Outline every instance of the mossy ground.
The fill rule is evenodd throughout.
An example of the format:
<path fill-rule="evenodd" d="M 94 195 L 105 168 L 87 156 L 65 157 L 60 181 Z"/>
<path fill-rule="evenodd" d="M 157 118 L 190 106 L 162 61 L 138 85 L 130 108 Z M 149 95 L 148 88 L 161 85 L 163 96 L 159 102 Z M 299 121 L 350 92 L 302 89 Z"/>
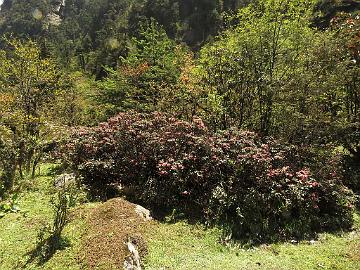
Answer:
<path fill-rule="evenodd" d="M 265 245 L 250 249 L 243 249 L 234 244 L 227 247 L 219 242 L 221 231 L 217 229 L 206 229 L 200 225 L 191 225 L 185 222 L 178 222 L 174 224 L 151 222 L 144 233 L 149 249 L 146 261 L 146 269 L 247 269 L 276 269 L 283 270 L 327 269 L 356 270 L 360 269 L 360 217 L 356 214 L 354 231 L 337 235 L 329 234 L 322 234 L 316 242 L 311 245 L 307 240 L 298 244 L 284 243 Z M 29 254 L 35 247 L 38 233 L 41 227 L 52 220 L 52 208 L 49 202 L 52 195 L 52 177 L 46 175 L 47 167 L 43 167 L 39 175 L 20 195 L 18 203 L 21 211 L 17 213 L 6 214 L 0 221 L 0 270 L 23 269 L 67 269 L 71 270 L 82 269 L 87 269 L 81 259 L 82 240 L 88 229 L 88 224 L 85 217 L 89 208 L 99 207 L 101 204 L 84 204 L 81 211 L 74 210 L 73 218 L 64 230 L 64 248 L 56 252 L 57 253 L 41 266 L 36 261 L 26 264 L 29 259 Z M 116 269 L 107 264 L 106 269 Z"/>

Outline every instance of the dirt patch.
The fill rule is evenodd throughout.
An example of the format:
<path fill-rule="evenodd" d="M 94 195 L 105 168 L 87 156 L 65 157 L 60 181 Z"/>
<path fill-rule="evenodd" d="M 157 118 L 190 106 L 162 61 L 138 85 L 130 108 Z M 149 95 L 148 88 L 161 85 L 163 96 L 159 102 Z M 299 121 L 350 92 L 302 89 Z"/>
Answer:
<path fill-rule="evenodd" d="M 147 252 L 146 243 L 142 235 L 147 226 L 151 226 L 151 222 L 145 221 L 135 211 L 136 205 L 129 202 L 123 199 L 117 198 L 108 201 L 91 210 L 87 218 L 87 231 L 82 240 L 82 246 L 80 256 L 81 263 L 88 269 L 93 269 L 97 268 L 104 269 L 123 269 L 125 258 L 131 255 L 126 244 L 130 241 L 136 245 L 139 251 L 140 257 L 144 257 Z"/>

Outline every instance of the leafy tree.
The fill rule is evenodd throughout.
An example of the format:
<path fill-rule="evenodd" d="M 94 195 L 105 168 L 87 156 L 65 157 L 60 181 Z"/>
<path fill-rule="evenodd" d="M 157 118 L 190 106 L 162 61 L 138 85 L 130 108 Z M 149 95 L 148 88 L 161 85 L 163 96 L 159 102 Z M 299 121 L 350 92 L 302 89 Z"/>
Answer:
<path fill-rule="evenodd" d="M 56 101 L 53 107 L 53 112 L 50 118 L 53 122 L 70 127 L 79 126 L 79 125 L 88 126 L 96 125 L 101 121 L 106 120 L 105 110 L 106 106 L 94 102 L 94 96 L 96 96 L 96 84 L 93 80 L 93 78 L 88 78 L 88 76 L 79 71 L 74 72 L 69 72 L 63 75 L 61 79 L 61 90 L 57 94 Z"/>
<path fill-rule="evenodd" d="M 55 99 L 59 88 L 60 75 L 54 62 L 50 59 L 42 59 L 41 52 L 36 43 L 29 41 L 22 41 L 15 39 L 7 39 L 8 51 L 0 50 L 0 94 L 6 97 L 5 106 L 0 107 L 0 119 L 2 124 L 13 132 L 13 136 L 14 144 L 18 152 L 17 162 L 19 167 L 20 174 L 23 175 L 23 167 L 25 166 L 26 172 L 34 174 L 42 153 L 43 135 L 51 135 L 43 130 L 46 119 L 50 114 L 51 106 Z"/>
<path fill-rule="evenodd" d="M 219 128 L 225 129 L 233 125 L 244 128 L 256 130 L 265 135 L 269 135 L 274 123 L 273 119 L 274 99 L 279 96 L 279 90 L 285 83 L 284 79 L 289 73 L 298 57 L 298 53 L 302 46 L 307 46 L 306 41 L 311 32 L 308 26 L 308 18 L 311 13 L 312 3 L 307 1 L 269 1 L 263 0 L 256 4 L 252 4 L 240 10 L 238 14 L 232 19 L 238 23 L 219 37 L 218 41 L 202 49 L 200 61 L 204 68 L 205 82 L 213 89 L 211 93 L 221 100 L 222 109 L 219 116 L 213 116 L 219 119 Z"/>
<path fill-rule="evenodd" d="M 342 118 L 344 125 L 344 132 L 340 136 L 341 140 L 350 153 L 358 160 L 360 160 L 360 82 L 360 38 L 359 34 L 360 30 L 360 15 L 354 16 L 343 14 L 334 20 L 333 25 L 337 32 L 337 36 L 339 40 L 338 46 L 338 50 L 341 49 L 342 53 L 341 57 L 346 65 L 346 69 L 342 76 L 344 76 L 345 84 L 344 88 L 343 109 L 343 114 L 340 115 Z"/>
<path fill-rule="evenodd" d="M 277 114 L 278 131 L 280 136 L 294 142 L 323 146 L 329 144 L 341 145 L 355 156 L 357 152 L 357 137 L 359 123 L 358 110 L 359 74 L 358 51 L 359 45 L 356 36 L 358 32 L 357 20 L 345 15 L 345 19 L 338 16 L 335 20 L 339 22 L 334 24 L 331 30 L 323 31 L 314 31 L 307 42 L 308 46 L 300 51 L 296 66 L 285 80 L 288 84 L 283 87 L 281 98 L 278 103 Z"/>

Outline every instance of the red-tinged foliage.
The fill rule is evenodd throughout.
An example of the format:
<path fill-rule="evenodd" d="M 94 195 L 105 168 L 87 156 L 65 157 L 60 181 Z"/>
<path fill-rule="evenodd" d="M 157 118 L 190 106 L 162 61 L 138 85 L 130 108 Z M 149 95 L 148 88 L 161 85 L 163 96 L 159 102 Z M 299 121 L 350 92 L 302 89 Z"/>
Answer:
<path fill-rule="evenodd" d="M 145 115 L 136 113 L 122 113 L 95 128 L 77 129 L 63 151 L 68 162 L 80 175 L 93 194 L 105 198 L 113 187 L 120 185 L 132 190 L 135 198 L 153 209 L 178 209 L 188 215 L 201 217 L 210 223 L 223 224 L 236 237 L 246 237 L 258 241 L 281 239 L 292 237 L 303 237 L 315 232 L 330 229 L 349 228 L 352 222 L 351 212 L 352 202 L 352 195 L 341 183 L 334 164 L 328 169 L 313 171 L 306 165 L 315 158 L 303 149 L 269 140 L 265 142 L 253 132 L 234 130 L 213 134 L 208 130 L 200 119 L 196 118 L 190 123 L 159 113 Z"/>

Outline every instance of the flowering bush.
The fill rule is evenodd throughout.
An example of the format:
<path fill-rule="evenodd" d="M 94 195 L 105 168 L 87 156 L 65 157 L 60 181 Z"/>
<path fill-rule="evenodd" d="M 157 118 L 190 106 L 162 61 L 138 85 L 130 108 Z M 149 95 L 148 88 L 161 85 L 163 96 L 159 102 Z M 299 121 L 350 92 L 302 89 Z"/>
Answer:
<path fill-rule="evenodd" d="M 145 115 L 134 113 L 122 113 L 95 128 L 84 128 L 74 131 L 72 138 L 65 146 L 64 151 L 66 160 L 80 175 L 93 194 L 104 197 L 108 196 L 112 187 L 122 185 L 132 190 L 136 200 L 140 201 L 153 209 L 179 209 L 189 215 L 201 217 L 210 223 L 224 224 L 235 237 L 248 237 L 257 241 L 305 236 L 310 233 L 328 229 L 350 228 L 352 221 L 351 213 L 352 201 L 352 194 L 341 184 L 333 166 L 331 171 L 323 170 L 314 171 L 304 165 L 313 157 L 304 155 L 300 149 L 269 140 L 265 142 L 253 132 L 234 130 L 229 130 L 216 134 L 210 133 L 199 118 L 194 118 L 192 122 L 187 122 L 159 113 Z"/>

